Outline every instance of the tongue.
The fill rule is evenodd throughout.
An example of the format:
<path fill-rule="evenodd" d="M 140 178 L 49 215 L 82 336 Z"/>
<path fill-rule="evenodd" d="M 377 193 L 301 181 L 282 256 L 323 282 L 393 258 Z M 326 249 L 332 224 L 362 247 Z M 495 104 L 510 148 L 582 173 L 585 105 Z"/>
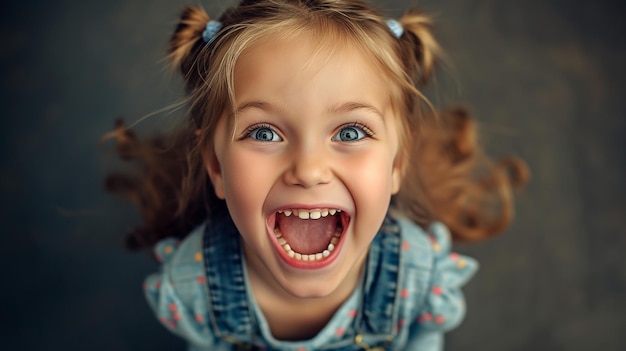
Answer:
<path fill-rule="evenodd" d="M 303 254 L 313 254 L 320 253 L 326 250 L 336 230 L 338 222 L 338 215 L 331 215 L 317 219 L 301 219 L 293 215 L 288 217 L 281 213 L 276 216 L 277 225 L 282 235 L 294 251 Z"/>

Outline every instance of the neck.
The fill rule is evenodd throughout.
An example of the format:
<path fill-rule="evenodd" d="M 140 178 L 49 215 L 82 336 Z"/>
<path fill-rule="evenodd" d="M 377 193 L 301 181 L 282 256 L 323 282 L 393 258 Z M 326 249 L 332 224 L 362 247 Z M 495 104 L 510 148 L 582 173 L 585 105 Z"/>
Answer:
<path fill-rule="evenodd" d="M 246 264 L 251 291 L 255 301 L 259 307 L 269 325 L 270 331 L 275 338 L 282 340 L 306 340 L 316 336 L 330 320 L 338 309 L 350 296 L 361 280 L 364 269 L 364 257 L 335 290 L 329 294 L 321 297 L 298 297 L 287 291 L 280 285 L 255 254 L 245 250 Z"/>

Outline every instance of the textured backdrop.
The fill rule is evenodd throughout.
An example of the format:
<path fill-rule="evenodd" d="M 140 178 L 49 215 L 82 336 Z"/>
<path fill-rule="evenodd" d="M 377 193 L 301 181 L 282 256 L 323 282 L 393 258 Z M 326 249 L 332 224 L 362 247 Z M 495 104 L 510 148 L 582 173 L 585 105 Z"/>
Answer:
<path fill-rule="evenodd" d="M 626 206 L 624 201 L 626 172 L 625 139 L 626 57 L 624 7 L 620 1 L 599 0 L 583 4 L 562 0 L 423 0 L 417 5 L 437 15 L 437 33 L 455 65 L 439 76 L 439 88 L 433 97 L 441 106 L 455 101 L 469 105 L 480 121 L 483 138 L 493 155 L 517 154 L 527 160 L 533 172 L 532 182 L 518 197 L 517 220 L 505 235 L 479 245 L 458 245 L 457 250 L 479 258 L 482 270 L 466 288 L 469 313 L 463 325 L 448 336 L 447 350 L 624 350 L 626 343 Z M 137 221 L 137 212 L 127 204 L 102 192 L 104 173 L 121 166 L 97 141 L 119 115 L 134 120 L 172 104 L 181 96 L 179 81 L 164 70 L 164 48 L 184 0 L 30 1 L 3 5 L 0 20 L 1 119 L 0 136 L 0 236 L 2 348 L 28 350 L 183 350 L 182 342 L 159 326 L 142 297 L 141 284 L 144 276 L 157 268 L 146 254 L 131 254 L 122 249 L 122 234 Z M 139 126 L 140 133 L 169 126 L 181 113 L 158 113 Z M 416 1 L 378 1 L 379 6 L 395 17 Z M 203 6 L 215 16 L 227 5 L 205 0 Z"/>

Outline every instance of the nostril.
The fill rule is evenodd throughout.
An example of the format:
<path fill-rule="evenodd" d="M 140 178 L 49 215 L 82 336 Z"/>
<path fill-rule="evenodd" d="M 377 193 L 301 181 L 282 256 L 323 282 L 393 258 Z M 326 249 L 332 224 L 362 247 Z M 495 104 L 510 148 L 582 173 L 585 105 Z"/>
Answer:
<path fill-rule="evenodd" d="M 285 183 L 289 185 L 298 186 L 308 189 L 315 186 L 329 183 L 332 179 L 332 173 L 328 163 L 328 158 L 318 152 L 305 152 L 303 153 L 298 153 L 294 156 L 292 165 L 286 171 L 284 177 Z"/>

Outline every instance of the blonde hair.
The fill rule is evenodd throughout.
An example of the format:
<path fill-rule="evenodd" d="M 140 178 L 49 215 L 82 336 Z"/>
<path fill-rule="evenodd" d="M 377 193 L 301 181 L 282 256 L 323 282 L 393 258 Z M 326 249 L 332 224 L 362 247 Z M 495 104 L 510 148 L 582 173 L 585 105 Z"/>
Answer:
<path fill-rule="evenodd" d="M 216 124 L 226 110 L 234 108 L 234 69 L 239 56 L 254 44 L 267 37 L 290 37 L 306 31 L 313 31 L 319 39 L 319 47 L 345 42 L 355 45 L 376 65 L 389 81 L 393 105 L 400 118 L 400 149 L 397 159 L 406 171 L 400 194 L 392 199 L 392 206 L 423 225 L 432 220 L 443 220 L 459 239 L 481 239 L 502 230 L 510 220 L 511 204 L 510 187 L 525 182 L 525 169 L 520 161 L 510 161 L 506 169 L 515 170 L 516 181 L 512 182 L 502 167 L 489 167 L 486 178 L 476 179 L 474 169 L 480 154 L 473 136 L 474 126 L 467 114 L 462 129 L 448 119 L 439 120 L 420 90 L 426 84 L 442 52 L 430 30 L 431 19 L 418 11 L 408 11 L 399 20 L 405 32 L 398 38 L 389 30 L 382 15 L 362 2 L 346 0 L 273 0 L 245 1 L 226 11 L 219 19 L 222 27 L 208 44 L 203 40 L 202 33 L 210 18 L 200 7 L 185 7 L 169 45 L 168 52 L 171 64 L 182 73 L 189 98 L 188 116 L 181 128 L 171 134 L 141 142 L 120 125 L 118 134 L 126 136 L 118 139 L 122 157 L 139 160 L 143 166 L 140 176 L 114 174 L 107 179 L 107 188 L 130 198 L 142 210 L 145 224 L 129 235 L 128 245 L 133 248 L 151 245 L 163 237 L 173 235 L 184 236 L 193 227 L 216 212 L 225 210 L 223 202 L 214 196 L 200 153 L 200 147 L 211 148 Z M 493 194 L 500 200 L 500 212 L 477 208 L 468 198 Z M 457 152 L 448 152 L 456 147 Z"/>

